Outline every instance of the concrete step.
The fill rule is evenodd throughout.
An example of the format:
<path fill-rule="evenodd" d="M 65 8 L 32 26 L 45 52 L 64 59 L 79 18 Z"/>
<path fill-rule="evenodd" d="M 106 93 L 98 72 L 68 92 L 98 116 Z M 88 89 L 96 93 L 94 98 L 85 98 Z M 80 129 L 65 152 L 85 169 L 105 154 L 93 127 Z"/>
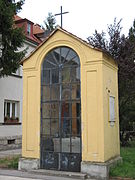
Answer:
<path fill-rule="evenodd" d="M 78 172 L 73 172 L 59 171 L 51 170 L 40 169 L 36 170 L 31 170 L 30 173 L 38 174 L 43 175 L 57 176 L 61 177 L 65 177 L 77 179 L 87 179 L 87 174 L 82 173 Z"/>

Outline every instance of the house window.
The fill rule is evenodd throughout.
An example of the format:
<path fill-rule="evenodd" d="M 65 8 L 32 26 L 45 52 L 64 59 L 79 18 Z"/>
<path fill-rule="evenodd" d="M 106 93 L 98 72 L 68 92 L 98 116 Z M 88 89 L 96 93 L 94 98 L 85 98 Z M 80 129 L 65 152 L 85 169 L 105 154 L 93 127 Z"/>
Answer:
<path fill-rule="evenodd" d="M 15 117 L 15 113 L 16 115 L 15 110 L 16 112 L 15 107 L 15 103 L 12 103 L 12 117 Z"/>
<path fill-rule="evenodd" d="M 28 23 L 27 26 L 27 34 L 30 35 L 31 31 L 31 24 Z"/>
<path fill-rule="evenodd" d="M 19 102 L 17 101 L 13 101 L 5 100 L 4 105 L 4 123 L 17 123 L 19 120 Z"/>
<path fill-rule="evenodd" d="M 6 115 L 9 117 L 10 117 L 10 102 L 8 102 L 6 103 L 7 109 Z"/>

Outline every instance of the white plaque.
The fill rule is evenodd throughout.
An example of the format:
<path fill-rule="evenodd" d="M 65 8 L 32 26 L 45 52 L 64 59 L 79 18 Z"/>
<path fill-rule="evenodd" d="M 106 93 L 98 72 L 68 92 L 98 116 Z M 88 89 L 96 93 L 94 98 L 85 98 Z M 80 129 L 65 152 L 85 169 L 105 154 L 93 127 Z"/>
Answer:
<path fill-rule="evenodd" d="M 115 121 L 115 97 L 111 96 L 109 98 L 109 103 L 110 115 L 110 119 L 111 123 L 113 121 Z"/>

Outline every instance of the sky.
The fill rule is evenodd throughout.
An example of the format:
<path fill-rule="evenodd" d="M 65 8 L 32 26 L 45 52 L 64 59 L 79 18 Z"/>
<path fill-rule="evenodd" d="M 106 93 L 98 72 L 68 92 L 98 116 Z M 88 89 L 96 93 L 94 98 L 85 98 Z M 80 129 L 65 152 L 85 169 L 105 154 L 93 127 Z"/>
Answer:
<path fill-rule="evenodd" d="M 44 21 L 48 15 L 48 12 L 52 12 L 52 14 L 55 14 L 60 12 L 60 6 L 64 7 L 63 8 L 63 11 L 67 11 L 70 13 L 63 15 L 63 28 L 85 40 L 86 40 L 86 38 L 93 34 L 96 28 L 99 32 L 100 32 L 107 29 L 107 25 L 108 25 L 113 23 L 115 16 L 119 22 L 120 18 L 122 20 L 121 24 L 123 28 L 122 32 L 126 35 L 128 34 L 128 30 L 132 25 L 135 18 L 135 0 L 25 0 L 25 4 L 22 7 L 21 13 L 17 14 L 23 18 L 26 18 L 32 21 L 32 22 L 37 23 L 41 25 L 44 25 Z M 57 16 L 56 19 L 58 25 L 60 25 L 60 16 Z"/>

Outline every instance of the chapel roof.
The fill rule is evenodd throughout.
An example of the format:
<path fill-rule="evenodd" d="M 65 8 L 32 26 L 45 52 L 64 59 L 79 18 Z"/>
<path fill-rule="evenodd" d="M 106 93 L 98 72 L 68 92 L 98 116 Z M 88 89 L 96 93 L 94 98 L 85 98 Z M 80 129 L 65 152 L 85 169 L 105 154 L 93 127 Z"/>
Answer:
<path fill-rule="evenodd" d="M 76 39 L 90 48 L 91 48 L 98 51 L 105 53 L 105 54 L 110 56 L 111 58 L 111 55 L 103 50 L 99 48 L 92 46 L 91 44 L 79 37 L 64 29 L 59 26 L 57 26 L 57 28 L 53 31 L 45 38 L 43 42 L 38 45 L 35 50 L 31 52 L 28 56 L 23 59 L 22 60 L 20 63 L 21 64 L 23 64 L 24 60 L 25 61 L 35 53 L 52 35 L 53 37 L 53 33 L 54 35 L 58 30 L 65 33 L 70 36 Z"/>

